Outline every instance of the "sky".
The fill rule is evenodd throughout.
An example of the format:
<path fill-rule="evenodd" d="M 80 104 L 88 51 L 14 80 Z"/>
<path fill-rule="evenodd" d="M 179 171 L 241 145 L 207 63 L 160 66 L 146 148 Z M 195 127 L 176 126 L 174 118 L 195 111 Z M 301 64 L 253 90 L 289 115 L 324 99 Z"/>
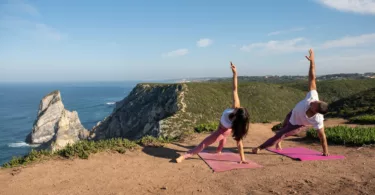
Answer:
<path fill-rule="evenodd" d="M 316 71 L 318 75 L 337 73 L 355 73 L 375 72 L 375 0 L 234 0 L 230 1 L 208 0 L 135 0 L 110 0 L 104 1 L 91 0 L 0 0 L 0 82 L 104 81 L 145 80 L 210 77 L 231 77 L 229 62 L 232 61 L 237 67 L 239 76 L 282 75 L 308 75 L 308 63 L 304 56 L 308 54 L 308 49 L 313 48 L 316 54 Z"/>

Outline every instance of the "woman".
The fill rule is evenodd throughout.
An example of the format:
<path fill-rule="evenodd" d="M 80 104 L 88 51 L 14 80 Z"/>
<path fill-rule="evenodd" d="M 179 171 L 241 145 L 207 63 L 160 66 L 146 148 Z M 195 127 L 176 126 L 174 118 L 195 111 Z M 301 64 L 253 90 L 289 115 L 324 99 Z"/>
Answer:
<path fill-rule="evenodd" d="M 237 141 L 237 145 L 239 152 L 241 161 L 239 163 L 248 164 L 245 160 L 242 139 L 247 135 L 249 126 L 249 116 L 248 112 L 246 108 L 240 107 L 240 103 L 237 90 L 237 76 L 236 67 L 231 63 L 231 67 L 233 74 L 233 103 L 232 108 L 225 109 L 221 117 L 220 122 L 218 129 L 209 136 L 202 141 L 199 145 L 185 154 L 177 158 L 176 161 L 178 163 L 197 154 L 202 151 L 208 146 L 216 142 L 219 142 L 219 145 L 215 153 L 221 153 L 222 150 L 226 141 L 226 137 L 232 133 L 232 137 Z"/>

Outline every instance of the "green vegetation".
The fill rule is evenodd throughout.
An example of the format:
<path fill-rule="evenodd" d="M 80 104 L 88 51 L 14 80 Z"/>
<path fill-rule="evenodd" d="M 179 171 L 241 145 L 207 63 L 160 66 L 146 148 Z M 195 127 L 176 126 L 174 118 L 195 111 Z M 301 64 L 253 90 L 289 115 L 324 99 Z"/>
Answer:
<path fill-rule="evenodd" d="M 217 130 L 219 123 L 217 122 L 213 122 L 211 123 L 207 123 L 198 125 L 194 128 L 195 132 L 199 133 L 208 132 L 212 132 L 216 130 Z"/>
<path fill-rule="evenodd" d="M 275 125 L 272 127 L 272 131 L 278 131 L 280 128 L 281 130 L 281 128 L 283 125 L 283 123 L 278 123 L 280 124 Z"/>
<path fill-rule="evenodd" d="M 347 118 L 362 115 L 375 115 L 375 88 L 372 88 L 350 96 L 337 101 L 330 104 L 330 110 L 331 110 L 328 116 L 333 117 L 342 117 Z"/>
<path fill-rule="evenodd" d="M 317 81 L 317 88 L 319 95 L 320 99 L 329 103 L 333 102 L 338 101 L 343 98 L 346 98 L 350 96 L 375 87 L 375 79 L 347 80 L 337 80 Z M 308 81 L 297 81 L 299 82 L 288 83 L 283 85 L 304 91 L 306 93 L 308 90 Z"/>
<path fill-rule="evenodd" d="M 300 90 L 276 84 L 249 82 L 247 83 L 239 83 L 239 94 L 241 105 L 242 106 L 247 108 L 250 114 L 251 122 L 265 122 L 282 120 L 285 116 L 294 106 L 299 101 L 305 96 L 305 93 Z M 219 82 L 217 83 L 187 83 L 188 90 L 185 96 L 185 103 L 188 105 L 186 110 L 193 118 L 194 124 L 201 124 L 217 122 L 222 114 L 223 110 L 232 106 L 232 82 Z M 186 116 L 187 119 L 190 116 Z"/>
<path fill-rule="evenodd" d="M 350 123 L 359 124 L 375 124 L 375 115 L 360 115 L 362 116 L 351 117 L 349 120 Z"/>
<path fill-rule="evenodd" d="M 330 127 L 325 129 L 326 136 L 329 143 L 336 144 L 352 146 L 359 146 L 371 144 L 375 144 L 375 127 L 354 127 L 354 128 L 346 126 L 338 126 L 334 127 Z M 309 129 L 306 134 L 307 138 L 318 138 L 317 130 L 313 129 Z"/>
<path fill-rule="evenodd" d="M 132 150 L 138 147 L 137 143 L 143 146 L 163 147 L 167 143 L 174 141 L 173 139 L 158 137 L 160 138 L 150 137 L 152 136 L 147 136 L 137 141 L 131 141 L 126 139 L 118 138 L 96 141 L 88 141 L 86 140 L 80 141 L 72 145 L 69 145 L 62 149 L 55 152 L 52 152 L 48 150 L 41 150 L 39 151 L 33 150 L 28 154 L 22 157 L 13 157 L 9 162 L 2 165 L 2 167 L 7 168 L 15 167 L 29 164 L 35 162 L 46 160 L 53 158 L 61 157 L 70 159 L 75 158 L 88 159 L 89 155 L 103 151 L 114 151 L 120 153 L 124 153 L 128 150 Z"/>
<path fill-rule="evenodd" d="M 146 136 L 137 141 L 137 143 L 145 147 L 164 147 L 166 143 L 167 144 L 170 143 L 174 141 L 176 141 L 180 138 L 174 138 L 174 139 L 166 137 L 167 138 L 161 137 L 156 137 L 158 138 L 151 136 Z"/>
<path fill-rule="evenodd" d="M 251 122 L 266 123 L 274 121 L 279 121 L 283 120 L 286 114 L 300 101 L 306 96 L 308 85 L 307 80 L 300 81 L 273 83 L 251 82 L 239 82 L 239 94 L 241 105 L 249 110 L 251 117 Z M 231 107 L 232 99 L 231 91 L 232 83 L 227 81 L 219 82 L 187 83 L 188 90 L 185 96 L 185 103 L 188 105 L 186 111 L 191 114 L 183 117 L 189 120 L 194 121 L 194 125 L 216 122 L 225 108 Z M 318 87 L 319 95 L 321 100 L 331 103 L 357 94 L 375 87 L 375 79 L 366 79 L 348 80 L 334 80 L 318 81 Z M 375 98 L 375 91 L 373 95 L 369 94 L 366 101 L 375 105 L 375 101 L 370 102 Z M 333 104 L 332 106 L 334 109 L 341 106 Z M 331 114 L 326 116 L 335 116 Z"/>
<path fill-rule="evenodd" d="M 126 148 L 127 149 L 132 149 L 136 148 L 137 144 L 135 142 L 127 140 L 127 139 L 116 138 L 114 139 L 103 140 L 97 141 L 89 141 L 85 140 L 75 143 L 76 144 L 66 146 L 64 149 L 56 151 L 57 155 L 67 158 L 73 158 L 78 157 L 83 159 L 87 159 L 90 154 L 108 150 L 116 151 L 120 153 L 124 153 Z"/>
<path fill-rule="evenodd" d="M 38 151 L 34 150 L 31 151 L 31 152 L 23 157 L 13 157 L 9 162 L 2 165 L 4 168 L 8 168 L 15 167 L 21 165 L 26 165 L 32 162 L 39 161 L 46 159 L 47 159 L 53 156 L 52 152 L 45 150 Z"/>

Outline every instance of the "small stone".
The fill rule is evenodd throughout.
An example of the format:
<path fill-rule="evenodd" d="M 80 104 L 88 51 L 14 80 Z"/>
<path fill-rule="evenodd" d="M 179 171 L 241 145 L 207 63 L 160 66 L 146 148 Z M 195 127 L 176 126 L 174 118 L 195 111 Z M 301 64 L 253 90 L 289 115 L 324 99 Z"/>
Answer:
<path fill-rule="evenodd" d="M 168 187 L 164 186 L 160 189 L 165 190 L 167 190 L 167 188 Z"/>

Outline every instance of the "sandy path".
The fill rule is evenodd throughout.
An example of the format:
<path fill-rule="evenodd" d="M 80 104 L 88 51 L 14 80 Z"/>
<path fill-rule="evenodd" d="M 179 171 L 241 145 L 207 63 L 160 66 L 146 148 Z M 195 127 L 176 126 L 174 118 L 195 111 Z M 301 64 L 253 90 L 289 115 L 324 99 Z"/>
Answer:
<path fill-rule="evenodd" d="M 195 135 L 192 139 L 177 145 L 171 144 L 164 148 L 145 148 L 138 151 L 128 152 L 124 154 L 112 153 L 102 153 L 91 156 L 89 160 L 53 160 L 18 169 L 6 169 L 0 170 L 0 194 L 134 194 L 351 194 L 375 194 L 375 148 L 349 148 L 338 146 L 330 146 L 330 154 L 344 154 L 347 158 L 343 160 L 307 162 L 300 162 L 265 151 L 258 155 L 253 155 L 249 153 L 252 147 L 257 145 L 273 134 L 270 130 L 273 124 L 253 124 L 249 135 L 245 141 L 246 158 L 264 166 L 263 168 L 237 170 L 220 173 L 213 173 L 207 165 L 197 157 L 178 164 L 169 161 L 176 156 L 176 151 L 186 151 L 188 146 L 194 146 L 207 135 Z M 284 142 L 283 147 L 302 145 L 314 149 L 321 150 L 319 143 L 307 143 L 289 140 Z M 227 148 L 235 148 L 235 141 L 228 140 Z"/>

